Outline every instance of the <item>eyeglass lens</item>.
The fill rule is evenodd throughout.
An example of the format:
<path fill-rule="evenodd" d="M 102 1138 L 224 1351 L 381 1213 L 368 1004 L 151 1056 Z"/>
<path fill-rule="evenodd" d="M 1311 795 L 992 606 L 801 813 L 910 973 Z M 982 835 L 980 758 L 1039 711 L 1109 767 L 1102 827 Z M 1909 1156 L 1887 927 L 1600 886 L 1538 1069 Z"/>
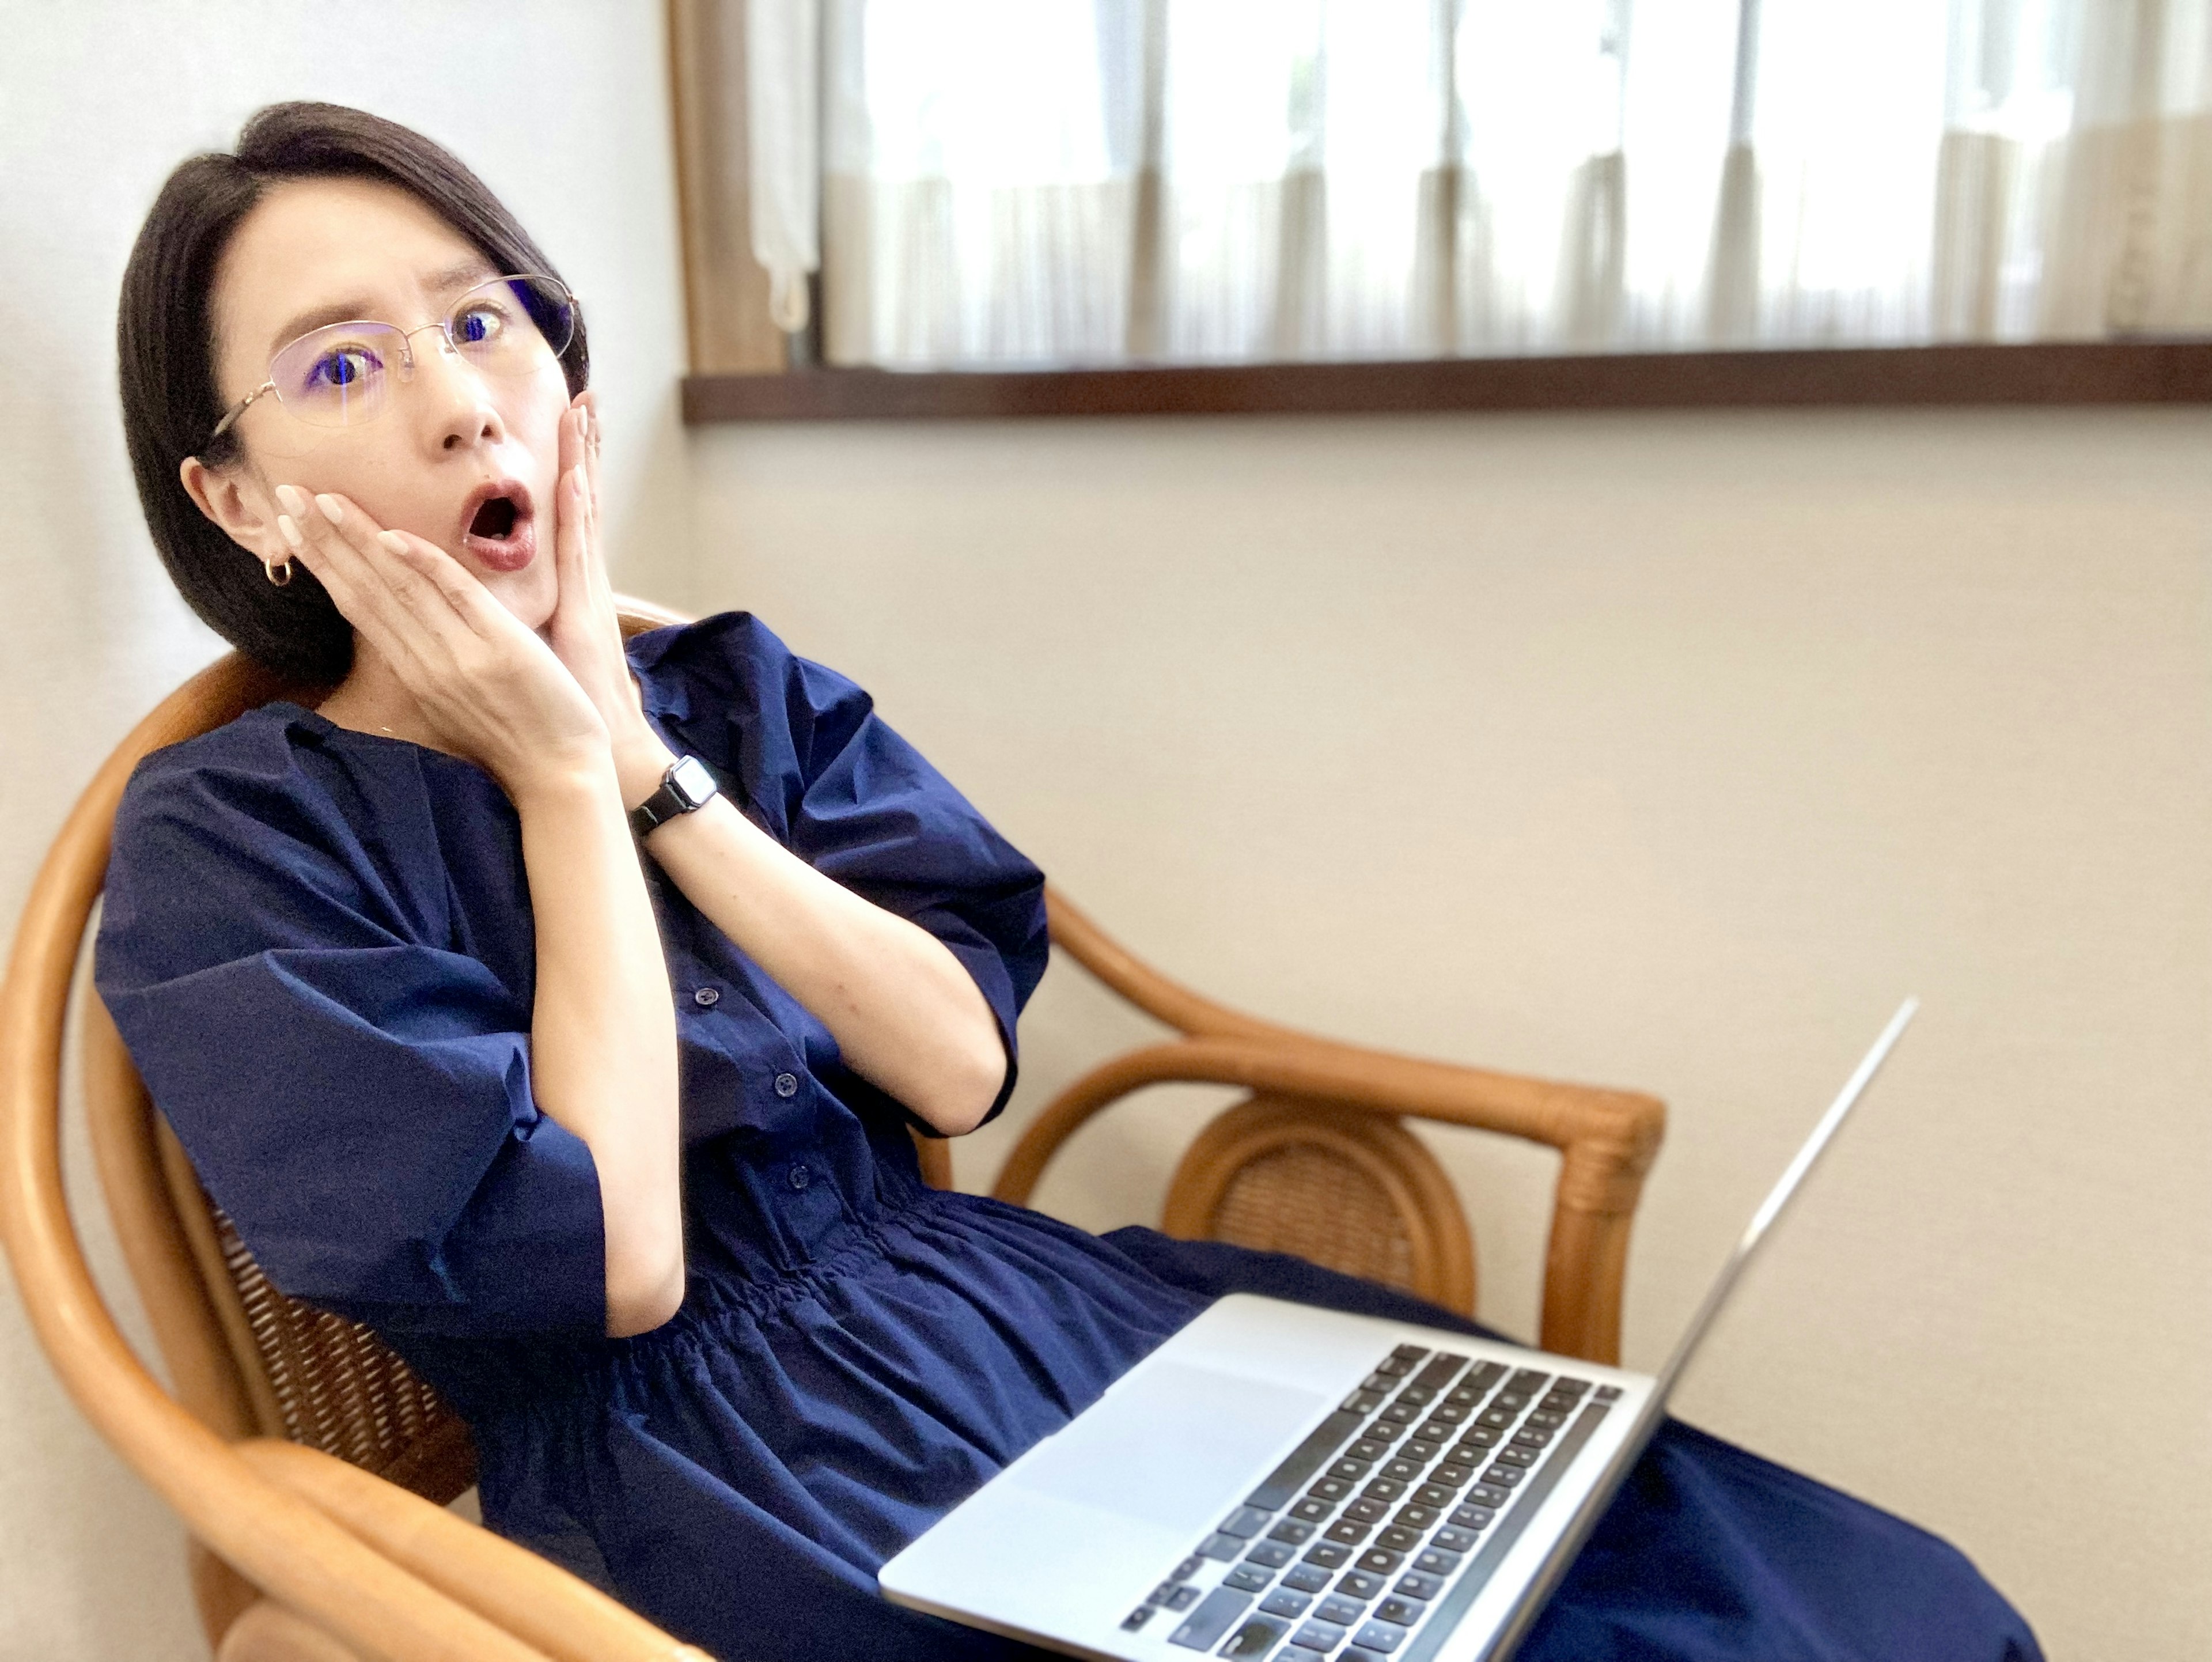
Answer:
<path fill-rule="evenodd" d="M 410 351 L 403 331 L 386 322 L 349 321 L 319 328 L 289 344 L 272 360 L 269 376 L 285 410 L 304 422 L 324 426 L 355 425 L 383 413 Z M 479 370 L 495 376 L 528 374 L 567 349 L 574 331 L 574 302 L 560 285 L 543 277 L 512 276 L 492 280 L 468 292 L 452 307 L 440 326 L 454 350 Z"/>

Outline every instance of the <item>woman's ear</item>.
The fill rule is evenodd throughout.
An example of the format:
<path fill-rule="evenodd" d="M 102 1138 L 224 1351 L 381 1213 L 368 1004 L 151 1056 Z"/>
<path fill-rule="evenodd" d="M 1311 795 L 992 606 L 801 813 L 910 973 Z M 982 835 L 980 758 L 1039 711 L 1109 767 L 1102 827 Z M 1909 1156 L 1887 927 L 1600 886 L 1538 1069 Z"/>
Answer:
<path fill-rule="evenodd" d="M 197 457 L 187 457 L 179 466 L 179 479 L 185 491 L 204 514 L 240 546 L 267 564 L 288 558 L 274 523 L 274 509 L 241 468 L 211 468 Z"/>

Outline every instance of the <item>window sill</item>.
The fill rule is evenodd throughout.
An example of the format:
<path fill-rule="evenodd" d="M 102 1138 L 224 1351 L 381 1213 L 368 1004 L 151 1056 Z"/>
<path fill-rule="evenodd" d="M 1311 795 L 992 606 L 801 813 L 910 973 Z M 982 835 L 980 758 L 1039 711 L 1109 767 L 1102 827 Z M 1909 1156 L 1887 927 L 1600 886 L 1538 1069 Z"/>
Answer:
<path fill-rule="evenodd" d="M 781 374 L 688 375 L 683 387 L 685 423 L 1189 415 L 1329 414 L 1814 405 L 2076 405 L 2212 402 L 2212 340 L 1769 350 L 1005 371 L 896 373 L 867 368 L 814 368 Z"/>

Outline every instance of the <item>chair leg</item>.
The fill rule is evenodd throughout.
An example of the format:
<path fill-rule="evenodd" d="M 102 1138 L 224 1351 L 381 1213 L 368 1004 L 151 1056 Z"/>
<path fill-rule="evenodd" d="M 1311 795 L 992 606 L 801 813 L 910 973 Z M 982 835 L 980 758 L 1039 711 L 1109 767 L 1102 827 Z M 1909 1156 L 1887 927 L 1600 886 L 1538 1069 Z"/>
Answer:
<path fill-rule="evenodd" d="M 363 1662 L 358 1653 L 307 1621 L 271 1601 L 263 1599 L 252 1605 L 233 1622 L 216 1655 L 216 1662 Z"/>

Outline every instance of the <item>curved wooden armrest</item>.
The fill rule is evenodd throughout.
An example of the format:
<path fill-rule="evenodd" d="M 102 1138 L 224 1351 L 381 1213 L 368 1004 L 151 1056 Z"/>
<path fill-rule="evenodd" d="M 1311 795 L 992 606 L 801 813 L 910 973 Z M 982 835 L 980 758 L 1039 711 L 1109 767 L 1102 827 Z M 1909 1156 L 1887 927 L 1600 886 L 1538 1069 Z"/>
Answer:
<path fill-rule="evenodd" d="M 214 1662 L 362 1662 L 361 1655 L 315 1625 L 267 1598 L 258 1598 L 238 1614 L 227 1627 L 216 1650 Z"/>
<path fill-rule="evenodd" d="M 256 1439 L 235 1446 L 246 1462 L 268 1479 L 319 1508 L 377 1551 L 464 1606 L 541 1651 L 552 1662 L 711 1662 L 706 1653 L 671 1637 L 612 1598 L 553 1563 L 398 1486 L 318 1450 L 276 1440 Z"/>
<path fill-rule="evenodd" d="M 1633 1211 L 1641 1179 L 1655 1157 L 1663 1133 L 1664 1107 L 1656 1099 L 1637 1093 L 1543 1081 L 1414 1058 L 1287 1032 L 1262 1038 L 1195 1037 L 1170 1041 L 1116 1056 L 1075 1081 L 1042 1110 L 1009 1157 L 993 1190 L 999 1199 L 1025 1204 L 1048 1160 L 1079 1126 L 1122 1097 L 1146 1086 L 1170 1082 L 1214 1083 L 1492 1130 L 1548 1144 L 1573 1157 L 1562 1174 L 1562 1199 L 1579 1211 Z"/>
<path fill-rule="evenodd" d="M 1215 1083 L 1389 1116 L 1408 1116 L 1518 1136 L 1559 1148 L 1562 1156 L 1546 1264 L 1541 1341 L 1547 1349 L 1606 1362 L 1616 1361 L 1629 1231 L 1643 1184 L 1664 1135 L 1664 1104 L 1643 1093 L 1533 1079 L 1376 1050 L 1300 1032 L 1220 1005 L 1151 968 L 1119 945 L 1049 885 L 1046 893 L 1052 941 L 1109 987 L 1182 1035 L 1111 1060 L 1077 1081 L 1042 1109 L 1009 1155 L 993 1190 L 999 1199 L 1026 1204 L 1049 1160 L 1081 1125 L 1124 1096 L 1147 1085 L 1172 1082 Z"/>
<path fill-rule="evenodd" d="M 1045 891 L 1050 940 L 1109 988 L 1157 1019 L 1186 1034 L 1296 1039 L 1306 1037 L 1297 1031 L 1221 1005 L 1152 968 L 1117 943 L 1054 885 L 1048 883 Z"/>
<path fill-rule="evenodd" d="M 241 1450 L 165 1391 L 124 1339 L 88 1270 L 62 1184 L 60 1120 L 63 1044 L 71 985 L 87 922 L 103 886 L 116 805 L 139 758 L 278 696 L 307 696 L 234 653 L 196 675 L 143 719 L 100 769 L 78 800 L 31 886 L 0 990 L 0 1235 L 33 1329 L 65 1387 L 110 1446 L 179 1513 L 199 1544 L 281 1607 L 361 1657 L 390 1662 L 554 1662 L 581 1653 L 569 1647 L 542 1651 L 477 1611 L 453 1574 L 421 1579 L 334 1518 L 326 1499 L 310 1500 L 269 1474 L 295 1475 L 297 1463 Z M 241 1382 L 213 1365 L 187 1368 L 179 1386 L 193 1397 L 223 1405 L 222 1432 L 235 1434 L 253 1415 Z M 591 1634 L 635 1633 L 599 1610 L 587 1618 L 570 1579 L 544 1565 L 562 1590 L 532 1592 Z M 184 1284 L 179 1243 L 125 1230 L 134 1267 L 167 1257 L 165 1293 Z M 594 1648 L 592 1655 L 675 1658 L 688 1653 L 658 1635 L 659 1647 Z M 152 1194 L 159 1174 L 145 1165 L 148 1139 L 122 1187 Z M 629 630 L 676 620 L 626 601 Z"/>
<path fill-rule="evenodd" d="M 1111 939 L 1062 894 L 1048 886 L 1047 898 L 1052 941 L 1116 992 L 1185 1035 L 1182 1039 L 1129 1053 L 1091 1071 L 1049 1103 L 1009 1159 L 994 1191 L 1000 1198 L 1024 1202 L 1048 1159 L 1076 1128 L 1119 1097 L 1146 1085 L 1172 1081 L 1231 1084 L 1513 1135 L 1559 1148 L 1573 1171 L 1562 1173 L 1562 1202 L 1583 1211 L 1631 1211 L 1664 1135 L 1665 1105 L 1647 1094 L 1513 1075 L 1373 1050 L 1271 1023 L 1218 1004 L 1150 968 Z"/>
<path fill-rule="evenodd" d="M 164 1391 L 122 1337 L 91 1276 L 71 1221 L 63 1185 L 59 1131 L 64 1020 L 84 925 L 102 885 L 115 805 L 137 756 L 197 729 L 194 712 L 211 704 L 240 709 L 279 690 L 269 676 L 234 657 L 210 667 L 160 706 L 100 770 L 77 803 L 39 874 L 24 908 L 0 997 L 0 1233 L 33 1326 L 67 1390 L 112 1447 L 176 1510 L 198 1540 L 270 1596 L 362 1654 L 397 1662 L 549 1662 L 541 1653 L 416 1580 L 306 1502 L 260 1476 L 229 1445 Z"/>

